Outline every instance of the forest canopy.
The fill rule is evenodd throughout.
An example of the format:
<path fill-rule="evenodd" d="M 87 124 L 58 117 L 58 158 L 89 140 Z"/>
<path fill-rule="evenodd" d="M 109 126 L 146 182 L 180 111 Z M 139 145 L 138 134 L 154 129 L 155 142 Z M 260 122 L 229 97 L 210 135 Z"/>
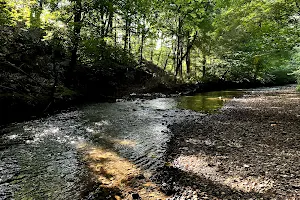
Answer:
<path fill-rule="evenodd" d="M 41 29 L 41 40 L 52 43 L 55 39 L 70 57 L 70 68 L 74 68 L 78 61 L 84 65 L 94 65 L 108 59 L 122 63 L 124 54 L 130 54 L 129 58 L 134 60 L 141 64 L 144 59 L 150 61 L 181 79 L 202 81 L 217 79 L 221 79 L 239 82 L 248 81 L 260 81 L 265 82 L 290 80 L 289 74 L 298 69 L 298 56 L 300 8 L 298 0 L 254 0 L 250 1 L 240 0 L 168 0 L 164 1 L 156 0 L 151 1 L 141 0 L 106 0 L 102 1 L 92 0 L 0 0 L 0 26 L 16 26 L 21 29 Z M 1 54 L 6 53 L 5 48 L 1 48 Z"/>

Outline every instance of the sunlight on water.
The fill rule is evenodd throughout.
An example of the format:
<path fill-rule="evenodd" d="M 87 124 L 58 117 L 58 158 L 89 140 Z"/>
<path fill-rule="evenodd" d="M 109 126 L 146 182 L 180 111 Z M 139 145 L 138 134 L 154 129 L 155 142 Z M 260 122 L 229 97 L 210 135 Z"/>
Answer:
<path fill-rule="evenodd" d="M 102 188 L 137 191 L 145 199 L 166 199 L 149 177 L 152 171 L 165 165 L 164 158 L 167 147 L 167 143 L 171 137 L 167 127 L 167 122 L 171 123 L 180 118 L 184 119 L 190 115 L 189 109 L 201 112 L 211 112 L 219 108 L 236 93 L 228 92 L 220 92 L 200 94 L 193 97 L 167 98 L 161 98 L 150 100 L 142 100 L 86 105 L 75 111 L 66 112 L 41 119 L 12 125 L 0 139 L 1 144 L 0 181 L 0 197 L 20 199 L 67 199 L 80 199 L 87 186 L 84 180 L 88 179 L 86 170 L 81 157 L 84 157 L 93 174 L 101 183 Z M 205 145 L 211 145 L 213 141 L 205 141 Z M 194 113 L 193 116 L 199 115 Z"/>

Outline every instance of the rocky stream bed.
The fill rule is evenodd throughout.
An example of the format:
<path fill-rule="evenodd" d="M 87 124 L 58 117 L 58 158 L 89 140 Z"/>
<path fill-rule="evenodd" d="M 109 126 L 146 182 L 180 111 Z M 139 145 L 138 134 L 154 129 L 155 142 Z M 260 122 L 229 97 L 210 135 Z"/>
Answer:
<path fill-rule="evenodd" d="M 170 194 L 172 199 L 288 199 L 292 200 L 300 199 L 300 100 L 300 96 L 293 86 L 273 88 L 262 88 L 248 91 L 243 97 L 235 98 L 227 103 L 218 113 L 204 116 L 193 119 L 185 119 L 169 126 L 173 136 L 168 144 L 167 157 L 168 165 L 162 168 L 159 174 L 164 191 Z"/>
<path fill-rule="evenodd" d="M 86 105 L 45 118 L 10 125 L 1 129 L 0 144 L 0 199 L 132 199 L 271 199 L 300 199 L 300 94 L 295 91 L 295 86 L 285 86 L 283 87 L 261 88 L 242 91 L 222 91 L 183 97 L 169 98 L 122 100 L 116 103 L 105 103 Z"/>

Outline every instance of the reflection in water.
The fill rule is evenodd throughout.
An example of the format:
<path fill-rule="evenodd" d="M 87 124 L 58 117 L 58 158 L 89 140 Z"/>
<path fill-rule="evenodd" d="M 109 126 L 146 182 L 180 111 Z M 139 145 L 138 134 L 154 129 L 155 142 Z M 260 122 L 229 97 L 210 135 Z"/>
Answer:
<path fill-rule="evenodd" d="M 163 157 L 166 146 L 166 142 L 169 138 L 166 125 L 162 125 L 165 119 L 161 116 L 166 112 L 170 111 L 167 109 L 174 107 L 175 103 L 174 99 L 153 99 L 155 100 L 126 102 L 96 104 L 88 106 L 84 108 L 84 118 L 90 121 L 84 125 L 90 130 L 91 135 L 90 137 L 91 143 L 109 148 L 117 152 L 122 156 L 132 161 L 140 167 L 147 169 L 154 169 L 159 166 L 163 166 Z"/>
<path fill-rule="evenodd" d="M 217 111 L 218 109 L 222 108 L 225 102 L 235 97 L 241 96 L 244 92 L 239 90 L 235 90 L 237 91 L 218 91 L 203 93 L 193 96 L 184 96 L 179 98 L 177 107 L 178 106 L 180 108 L 192 110 L 200 112 L 209 113 L 213 113 Z"/>
<path fill-rule="evenodd" d="M 123 102 L 112 104 L 107 103 L 97 104 L 82 107 L 80 111 L 68 112 L 52 116 L 48 118 L 12 125 L 5 130 L 6 134 L 0 136 L 0 199 L 80 199 L 82 194 L 86 189 L 86 183 L 81 180 L 86 180 L 87 172 L 82 163 L 81 153 L 86 151 L 81 151 L 77 145 L 85 143 L 96 148 L 92 151 L 88 151 L 87 156 L 97 157 L 100 152 L 115 160 L 108 163 L 121 167 L 131 162 L 135 164 L 135 168 L 153 169 L 164 164 L 162 159 L 166 146 L 166 142 L 169 138 L 166 125 L 162 125 L 162 121 L 165 120 L 162 116 L 164 112 L 170 112 L 162 109 L 169 109 L 168 99 L 152 100 L 145 102 L 140 101 L 130 102 Z M 95 169 L 102 171 L 98 164 Z M 160 105 L 160 101 L 165 102 Z M 110 171 L 110 167 L 106 170 Z"/>
<path fill-rule="evenodd" d="M 99 178 L 109 184 L 113 176 L 118 176 L 116 166 L 127 166 L 135 172 L 143 169 L 149 173 L 153 170 L 164 165 L 164 155 L 170 135 L 167 130 L 167 123 L 190 116 L 190 112 L 182 109 L 187 109 L 208 112 L 221 107 L 226 100 L 242 92 L 217 92 L 213 93 L 207 93 L 193 97 L 169 98 L 161 98 L 153 100 L 95 104 L 81 107 L 78 111 L 67 112 L 42 119 L 12 125 L 4 130 L 5 134 L 0 137 L 0 199 L 80 199 L 85 191 L 87 173 L 82 161 L 81 153 L 85 152 L 87 157 L 91 160 L 89 167 L 96 173 L 100 174 Z M 80 143 L 93 148 L 86 151 L 77 147 Z M 155 188 L 154 184 L 146 180 L 145 184 L 150 187 Z M 109 165 L 102 165 L 105 159 Z M 125 178 L 120 177 L 118 183 Z M 197 117 L 196 113 L 191 117 Z M 101 177 L 101 173 L 106 175 Z M 160 195 L 159 191 L 156 195 Z"/>

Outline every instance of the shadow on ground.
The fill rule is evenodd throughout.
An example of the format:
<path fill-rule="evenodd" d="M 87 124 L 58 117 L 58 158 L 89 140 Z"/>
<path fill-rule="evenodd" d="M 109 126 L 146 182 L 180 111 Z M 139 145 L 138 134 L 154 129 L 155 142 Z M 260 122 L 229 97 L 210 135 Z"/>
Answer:
<path fill-rule="evenodd" d="M 300 164 L 299 158 L 300 148 L 299 144 L 300 138 L 300 109 L 299 105 L 300 99 L 299 94 L 290 89 L 273 92 L 264 91 L 248 95 L 242 98 L 235 99 L 227 104 L 219 114 L 205 116 L 200 119 L 173 124 L 170 128 L 174 136 L 169 145 L 167 160 L 170 167 L 163 168 L 158 179 L 170 191 L 175 194 L 174 198 L 181 196 L 185 199 L 196 194 L 201 197 L 206 195 L 208 199 L 247 199 L 251 198 L 276 199 L 300 199 L 300 176 L 299 172 Z"/>

